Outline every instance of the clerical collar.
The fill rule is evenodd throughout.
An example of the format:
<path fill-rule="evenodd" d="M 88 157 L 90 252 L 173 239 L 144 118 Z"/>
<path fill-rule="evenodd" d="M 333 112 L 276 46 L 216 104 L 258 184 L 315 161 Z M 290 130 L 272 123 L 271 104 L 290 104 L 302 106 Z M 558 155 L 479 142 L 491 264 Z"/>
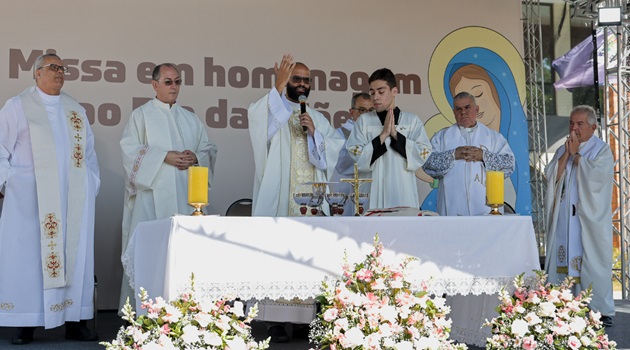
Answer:
<path fill-rule="evenodd" d="M 465 131 L 469 133 L 471 133 L 477 129 L 478 123 L 476 124 L 474 125 L 476 126 L 470 127 L 471 128 L 459 126 L 459 129 L 463 131 Z"/>
<path fill-rule="evenodd" d="M 44 102 L 44 103 L 49 104 L 54 104 L 59 102 L 61 97 L 61 95 L 52 95 L 48 94 L 43 91 L 37 86 L 35 86 L 36 90 L 39 94 Z"/>
<path fill-rule="evenodd" d="M 158 105 L 164 108 L 169 109 L 170 109 L 178 103 L 176 101 L 172 104 L 164 102 L 160 100 L 156 97 L 154 99 Z"/>
<path fill-rule="evenodd" d="M 387 110 L 383 110 L 385 111 L 377 112 L 377 115 L 382 125 L 384 125 L 385 120 L 388 112 L 390 112 Z M 401 110 L 397 107 L 395 107 L 394 112 L 395 120 L 394 122 L 397 126 L 398 124 Z"/>

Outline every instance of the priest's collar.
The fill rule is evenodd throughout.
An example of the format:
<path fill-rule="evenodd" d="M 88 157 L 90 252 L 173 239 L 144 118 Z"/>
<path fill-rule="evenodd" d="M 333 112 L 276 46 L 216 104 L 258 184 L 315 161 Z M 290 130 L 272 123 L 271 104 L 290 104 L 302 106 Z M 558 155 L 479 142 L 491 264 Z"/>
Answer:
<path fill-rule="evenodd" d="M 476 123 L 473 127 L 467 127 L 459 126 L 459 128 L 462 132 L 467 131 L 465 132 L 471 133 L 476 130 L 479 124 L 480 123 Z"/>
<path fill-rule="evenodd" d="M 377 112 L 376 112 L 379 119 L 382 125 L 384 125 L 385 120 L 388 112 L 390 112 L 387 110 L 383 110 L 385 111 Z M 394 122 L 397 126 L 399 122 L 400 112 L 401 112 L 399 108 L 397 107 L 395 107 L 394 112 L 395 120 Z"/>
<path fill-rule="evenodd" d="M 170 109 L 178 103 L 176 101 L 171 104 L 169 103 L 164 102 L 160 100 L 156 97 L 155 96 L 154 100 L 157 105 L 161 107 L 166 109 Z"/>
<path fill-rule="evenodd" d="M 295 102 L 290 100 L 286 95 L 287 94 L 283 94 L 281 95 L 283 102 L 284 100 L 285 105 L 289 107 L 294 110 L 296 109 L 300 110 L 300 106 L 299 102 Z"/>
<path fill-rule="evenodd" d="M 61 95 L 62 94 L 52 95 L 47 93 L 42 90 L 37 86 L 35 86 L 36 89 L 40 94 L 41 95 L 52 98 L 57 99 L 59 99 Z"/>
<path fill-rule="evenodd" d="M 60 93 L 59 95 L 52 95 L 48 94 L 43 91 L 37 86 L 35 86 L 36 90 L 39 94 L 45 104 L 53 104 L 59 103 L 61 97 Z"/>

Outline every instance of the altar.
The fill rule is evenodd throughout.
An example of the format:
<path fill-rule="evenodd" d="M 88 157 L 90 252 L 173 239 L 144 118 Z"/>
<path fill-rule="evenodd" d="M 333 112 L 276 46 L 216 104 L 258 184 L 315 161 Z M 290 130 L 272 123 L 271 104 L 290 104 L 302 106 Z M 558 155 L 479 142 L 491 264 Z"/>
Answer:
<path fill-rule="evenodd" d="M 345 255 L 349 264 L 361 260 L 372 249 L 374 234 L 378 235 L 384 246 L 383 257 L 393 263 L 407 256 L 416 256 L 413 278 L 426 283 L 430 292 L 437 295 L 447 294 L 451 303 L 453 324 L 451 338 L 471 344 L 480 344 L 490 332 L 479 329 L 485 319 L 493 317 L 493 309 L 499 303 L 496 294 L 503 286 L 510 286 L 514 276 L 539 268 L 539 259 L 531 217 L 514 216 L 443 217 L 303 217 L 283 218 L 261 217 L 178 216 L 139 224 L 122 258 L 124 269 L 138 295 L 141 286 L 148 291 L 150 297 L 161 296 L 168 300 L 177 296 L 189 283 L 191 273 L 195 273 L 195 282 L 197 293 L 209 298 L 273 299 L 312 298 L 320 293 L 321 281 L 328 276 L 339 277 Z"/>

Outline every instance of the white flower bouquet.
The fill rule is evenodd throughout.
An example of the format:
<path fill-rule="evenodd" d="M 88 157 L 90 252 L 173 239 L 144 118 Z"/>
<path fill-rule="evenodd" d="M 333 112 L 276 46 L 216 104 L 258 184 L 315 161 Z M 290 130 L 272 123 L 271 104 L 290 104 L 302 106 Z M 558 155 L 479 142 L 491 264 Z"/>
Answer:
<path fill-rule="evenodd" d="M 214 301 L 196 300 L 194 290 L 194 276 L 192 276 L 190 290 L 181 294 L 176 300 L 169 302 L 158 296 L 154 301 L 148 298 L 147 292 L 142 288 L 141 292 L 142 308 L 147 310 L 147 314 L 135 318 L 135 313 L 128 299 L 123 309 L 123 318 L 131 324 L 120 329 L 116 338 L 111 343 L 101 342 L 107 349 L 141 349 L 145 350 L 164 349 L 204 349 L 259 350 L 269 348 L 269 339 L 257 343 L 251 335 L 251 330 L 249 323 L 257 315 L 257 307 L 251 308 L 249 313 L 245 318 L 243 303 L 235 301 L 232 306 L 225 300 Z"/>
<path fill-rule="evenodd" d="M 569 277 L 560 285 L 545 284 L 547 277 L 543 271 L 535 271 L 537 275 L 536 281 L 533 287 L 526 286 L 522 273 L 514 279 L 515 292 L 511 296 L 504 288 L 499 297 L 501 303 L 497 308 L 499 316 L 484 324 L 491 327 L 493 335 L 487 339 L 486 349 L 550 349 L 616 349 L 616 342 L 608 340 L 607 336 L 600 320 L 600 313 L 590 310 L 588 304 L 591 299 L 591 289 L 584 290 L 574 297 L 570 289 L 574 283 L 573 278 Z"/>
<path fill-rule="evenodd" d="M 408 264 L 415 258 L 407 258 L 397 266 L 389 266 L 384 264 L 381 256 L 383 248 L 376 235 L 374 242 L 374 248 L 364 261 L 355 264 L 351 269 L 346 258 L 341 279 L 322 281 L 323 294 L 316 299 L 321 305 L 321 311 L 311 325 L 309 340 L 320 348 L 327 348 L 331 350 L 352 349 L 393 349 L 400 350 L 423 349 L 467 349 L 466 344 L 456 345 L 448 339 L 451 322 L 445 317 L 450 311 L 443 298 L 430 296 L 426 291 L 426 286 L 413 286 L 407 279 Z"/>

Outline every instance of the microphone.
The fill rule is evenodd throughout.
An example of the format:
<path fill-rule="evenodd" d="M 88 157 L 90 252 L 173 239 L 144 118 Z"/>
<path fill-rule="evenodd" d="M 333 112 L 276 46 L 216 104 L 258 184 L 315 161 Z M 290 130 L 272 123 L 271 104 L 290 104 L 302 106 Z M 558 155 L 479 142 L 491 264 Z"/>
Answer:
<path fill-rule="evenodd" d="M 305 95 L 300 95 L 298 99 L 298 100 L 300 104 L 300 113 L 302 114 L 306 113 L 306 99 L 307 99 Z M 307 127 L 306 126 L 302 126 L 303 131 L 307 131 Z"/>

